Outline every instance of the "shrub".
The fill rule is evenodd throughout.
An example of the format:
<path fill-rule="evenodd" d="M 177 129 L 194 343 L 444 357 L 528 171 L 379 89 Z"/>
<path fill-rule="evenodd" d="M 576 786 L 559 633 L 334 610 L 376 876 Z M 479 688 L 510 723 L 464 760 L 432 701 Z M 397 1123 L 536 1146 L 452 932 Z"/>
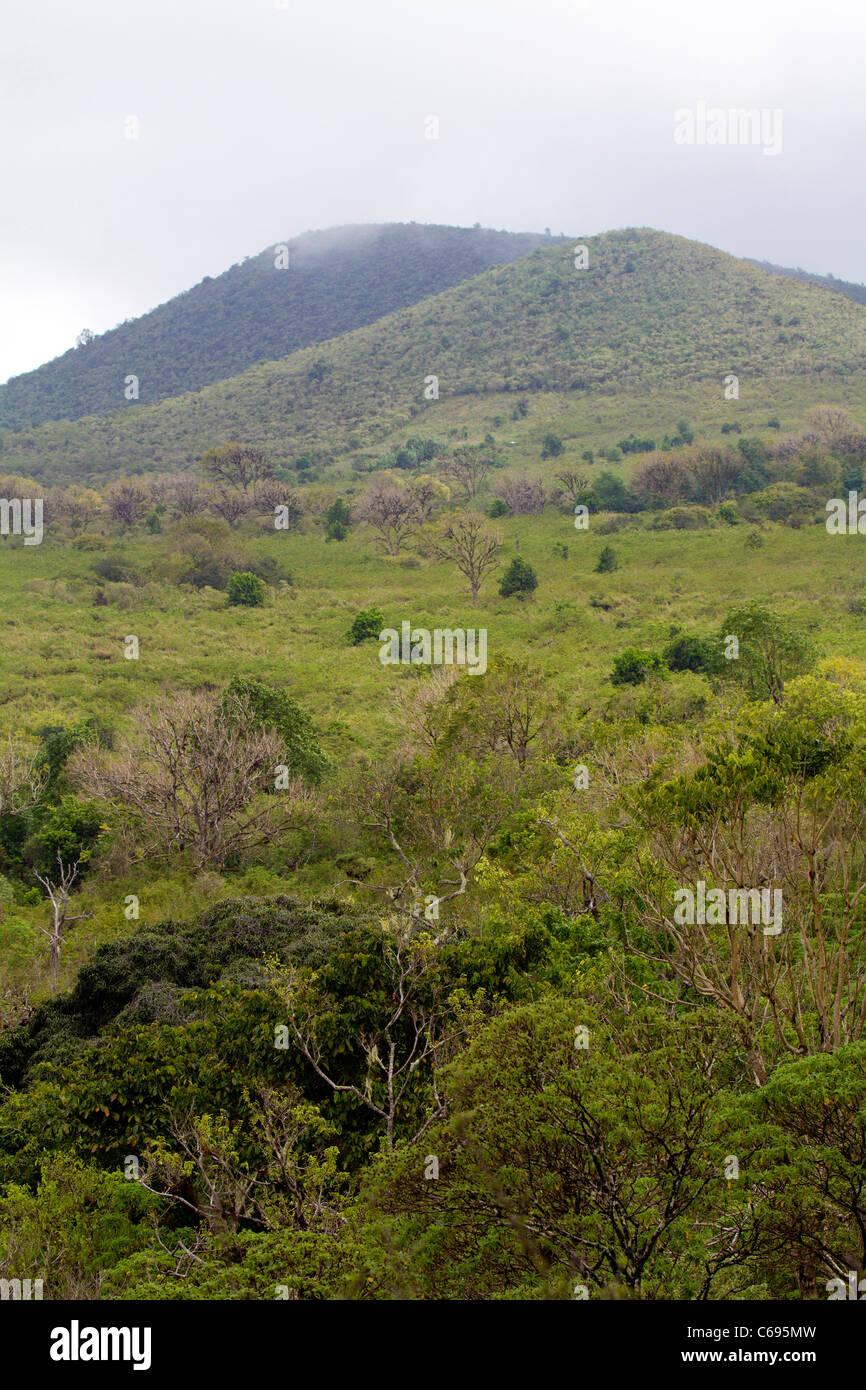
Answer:
<path fill-rule="evenodd" d="M 707 643 L 701 638 L 684 634 L 672 640 L 664 649 L 663 656 L 669 670 L 676 671 L 702 671 L 708 669 L 709 657 L 709 649 Z"/>
<path fill-rule="evenodd" d="M 611 545 L 605 545 L 600 554 L 598 562 L 595 568 L 595 573 L 606 573 L 618 569 L 618 562 L 616 553 Z"/>
<path fill-rule="evenodd" d="M 559 457 L 564 451 L 564 446 L 561 439 L 554 433 L 550 432 L 545 435 L 542 445 L 541 456 L 543 459 Z"/>
<path fill-rule="evenodd" d="M 701 506 L 679 506 L 664 510 L 653 521 L 651 529 L 656 530 L 679 529 L 701 529 L 709 524 L 709 511 Z"/>
<path fill-rule="evenodd" d="M 236 606 L 263 606 L 265 601 L 265 585 L 257 575 L 247 572 L 234 572 L 229 580 L 227 588 L 227 596 L 229 605 Z"/>
<path fill-rule="evenodd" d="M 330 523 L 326 535 L 326 541 L 335 540 L 339 542 L 345 540 L 348 534 L 347 526 L 342 522 L 335 520 Z"/>
<path fill-rule="evenodd" d="M 734 503 L 728 501 L 720 504 L 717 509 L 717 514 L 722 521 L 729 525 L 736 525 L 740 523 L 741 519 L 740 515 Z"/>
<path fill-rule="evenodd" d="M 496 498 L 490 505 L 487 511 L 488 517 L 493 518 L 504 516 L 509 514 L 509 508 L 507 503 L 501 498 Z"/>
<path fill-rule="evenodd" d="M 520 556 L 516 556 L 509 565 L 500 583 L 499 592 L 502 597 L 517 595 L 531 594 L 537 587 L 538 581 L 536 572 L 532 566 Z"/>
<path fill-rule="evenodd" d="M 367 610 L 360 610 L 354 619 L 347 635 L 350 644 L 357 645 L 368 639 L 377 639 L 385 624 L 384 616 L 379 609 L 374 607 Z"/>
<path fill-rule="evenodd" d="M 616 658 L 610 678 L 613 685 L 636 685 L 644 682 L 648 674 L 660 672 L 664 669 L 664 662 L 660 655 L 642 650 L 631 646 Z"/>

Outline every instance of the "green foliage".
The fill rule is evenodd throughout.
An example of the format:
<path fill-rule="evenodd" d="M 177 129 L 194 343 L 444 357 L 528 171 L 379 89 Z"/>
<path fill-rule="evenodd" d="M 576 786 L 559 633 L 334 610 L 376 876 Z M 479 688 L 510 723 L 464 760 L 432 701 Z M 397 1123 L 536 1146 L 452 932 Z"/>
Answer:
<path fill-rule="evenodd" d="M 508 515 L 510 511 L 507 503 L 502 498 L 496 498 L 491 503 L 487 510 L 488 517 L 494 519 Z"/>
<path fill-rule="evenodd" d="M 364 641 L 372 639 L 377 640 L 385 625 L 385 617 L 378 608 L 372 607 L 370 609 L 360 610 L 354 619 L 348 633 L 348 641 L 354 645 L 358 645 Z"/>
<path fill-rule="evenodd" d="M 751 699 L 781 701 L 786 681 L 808 671 L 816 663 L 817 653 L 811 640 L 793 625 L 784 621 L 776 612 L 756 603 L 749 603 L 731 611 L 723 623 L 719 634 L 714 669 L 718 679 L 742 686 Z M 738 644 L 738 655 L 730 660 L 721 656 L 731 636 L 736 637 Z"/>
<path fill-rule="evenodd" d="M 499 586 L 499 592 L 502 597 L 521 596 L 534 593 L 538 585 L 538 578 L 534 567 L 520 555 L 514 557 L 507 568 Z"/>
<path fill-rule="evenodd" d="M 646 680 L 648 675 L 663 672 L 665 665 L 663 658 L 657 654 L 634 647 L 630 647 L 616 657 L 610 679 L 614 685 L 634 685 L 641 684 Z"/>
<path fill-rule="evenodd" d="M 314 783 L 320 782 L 329 769 L 329 763 L 319 744 L 319 735 L 311 718 L 287 693 L 252 678 L 234 677 L 226 691 L 228 697 L 237 696 L 245 701 L 261 727 L 275 729 L 283 741 L 281 760 L 291 771 Z"/>
<path fill-rule="evenodd" d="M 615 550 L 608 544 L 603 547 L 595 568 L 595 573 L 606 573 L 614 571 L 618 569 L 618 561 Z"/>
<path fill-rule="evenodd" d="M 258 576 L 250 572 L 234 572 L 229 580 L 227 588 L 227 596 L 229 605 L 236 606 L 258 607 L 264 605 L 266 596 L 265 586 Z"/>
<path fill-rule="evenodd" d="M 542 459 L 555 458 L 561 456 L 564 451 L 564 446 L 562 441 L 557 435 L 552 432 L 548 432 L 545 436 L 542 443 L 541 455 Z"/>

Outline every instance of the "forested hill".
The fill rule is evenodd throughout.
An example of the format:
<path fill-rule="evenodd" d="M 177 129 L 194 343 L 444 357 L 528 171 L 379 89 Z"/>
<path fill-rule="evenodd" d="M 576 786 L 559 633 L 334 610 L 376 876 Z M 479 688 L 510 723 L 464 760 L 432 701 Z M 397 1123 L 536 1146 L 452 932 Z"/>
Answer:
<path fill-rule="evenodd" d="M 309 451 L 332 458 L 377 444 L 391 432 L 409 425 L 435 431 L 454 423 L 448 414 L 468 398 L 482 398 L 497 410 L 522 393 L 554 393 L 565 403 L 712 383 L 720 401 L 725 373 L 738 373 L 753 400 L 760 383 L 796 379 L 801 401 L 817 405 L 842 376 L 850 383 L 866 380 L 866 318 L 863 308 L 834 293 L 773 275 L 700 243 L 646 229 L 630 229 L 587 239 L 588 266 L 576 268 L 573 241 L 556 243 L 339 337 L 152 406 L 143 398 L 106 417 L 54 422 L 0 436 L 2 470 L 43 481 L 103 481 L 130 471 L 172 471 L 191 467 L 213 446 L 235 438 L 267 448 L 276 464 L 288 464 Z"/>
<path fill-rule="evenodd" d="M 285 357 L 295 350 L 345 333 L 456 284 L 494 265 L 510 262 L 555 239 L 541 234 L 443 226 L 390 224 L 345 227 L 313 232 L 270 247 L 214 278 L 206 277 L 199 284 L 139 318 L 123 324 L 0 387 L 0 425 L 16 429 L 30 423 L 108 413 L 124 408 L 124 377 L 133 372 L 139 379 L 141 401 L 151 403 L 229 377 L 257 362 Z"/>
<path fill-rule="evenodd" d="M 859 304 L 866 305 L 866 285 L 842 280 L 830 274 L 822 275 L 806 271 L 801 268 L 782 267 L 766 261 L 750 260 L 748 262 L 774 274 L 784 276 L 831 290 L 853 300 Z"/>

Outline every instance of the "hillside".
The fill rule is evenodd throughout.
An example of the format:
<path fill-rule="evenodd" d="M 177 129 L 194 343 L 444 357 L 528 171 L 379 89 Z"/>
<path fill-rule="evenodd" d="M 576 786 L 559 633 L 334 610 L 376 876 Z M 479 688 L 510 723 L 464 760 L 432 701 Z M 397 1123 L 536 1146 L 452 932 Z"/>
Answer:
<path fill-rule="evenodd" d="M 2 471 L 22 473 L 42 481 L 102 480 L 131 471 L 187 469 L 213 444 L 234 438 L 265 446 L 284 467 L 308 450 L 322 462 L 377 444 L 412 421 L 429 433 L 453 425 L 465 402 L 482 402 L 486 410 L 512 409 L 516 394 L 544 393 L 548 414 L 577 405 L 595 420 L 613 397 L 621 419 L 620 396 L 646 401 L 659 396 L 712 400 L 721 412 L 743 411 L 786 383 L 795 384 L 799 409 L 830 398 L 843 382 L 849 399 L 866 383 L 866 320 L 860 307 L 833 293 L 770 274 L 706 246 L 644 228 L 604 234 L 588 241 L 589 268 L 575 270 L 572 242 L 540 249 L 517 263 L 488 270 L 471 280 L 345 335 L 154 406 L 132 401 L 121 414 L 57 422 L 7 435 L 2 440 Z M 741 401 L 724 402 L 723 377 L 734 371 L 741 381 Z M 438 377 L 439 401 L 425 400 L 425 379 Z"/>
<path fill-rule="evenodd" d="M 753 264 L 776 275 L 784 276 L 831 290 L 853 300 L 858 303 L 866 305 L 866 285 L 842 280 L 830 274 L 825 276 L 804 270 L 800 268 L 783 267 L 769 262 L 749 259 L 749 264 Z"/>
<path fill-rule="evenodd" d="M 459 283 L 492 266 L 511 262 L 551 239 L 539 234 L 520 234 L 477 228 L 393 224 L 343 227 L 309 233 L 281 244 L 288 248 L 288 266 L 277 270 L 274 245 L 213 278 L 205 277 L 198 285 L 141 317 L 128 321 L 33 371 L 17 376 L 0 388 L 0 426 L 15 428 L 55 419 L 71 419 L 123 409 L 124 377 L 133 371 L 140 379 L 140 401 L 151 404 L 239 373 L 256 362 L 278 358 L 325 339 L 335 337 Z"/>

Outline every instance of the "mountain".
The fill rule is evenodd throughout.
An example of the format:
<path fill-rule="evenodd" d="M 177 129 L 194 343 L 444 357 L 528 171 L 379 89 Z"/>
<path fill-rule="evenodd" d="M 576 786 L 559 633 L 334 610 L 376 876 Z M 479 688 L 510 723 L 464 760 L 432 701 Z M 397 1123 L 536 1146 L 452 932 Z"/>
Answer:
<path fill-rule="evenodd" d="M 413 433 L 456 423 L 449 416 L 459 402 L 481 397 L 495 410 L 514 403 L 514 393 L 552 392 L 564 399 L 594 403 L 618 393 L 647 397 L 654 392 L 693 392 L 697 383 L 709 383 L 721 404 L 724 375 L 735 372 L 753 399 L 760 382 L 796 381 L 801 398 L 817 403 L 840 384 L 866 375 L 866 316 L 860 306 L 821 288 L 776 276 L 707 246 L 653 230 L 631 228 L 586 240 L 588 268 L 576 269 L 573 241 L 546 247 L 337 338 L 249 368 L 239 375 L 151 406 L 136 401 L 107 417 L 55 422 L 4 436 L 1 468 L 47 481 L 105 479 L 128 471 L 187 469 L 212 445 L 236 438 L 265 446 L 282 465 L 311 450 L 320 461 L 368 447 L 413 421 Z M 438 378 L 439 401 L 424 399 L 432 377 Z"/>
<path fill-rule="evenodd" d="M 842 280 L 830 274 L 824 276 L 806 271 L 801 268 L 782 267 L 766 261 L 749 260 L 749 264 L 755 265 L 774 274 L 784 276 L 832 290 L 849 298 L 860 304 L 866 305 L 866 285 Z"/>
<path fill-rule="evenodd" d="M 123 324 L 0 387 L 0 426 L 16 428 L 53 419 L 71 419 L 123 409 L 125 376 L 133 372 L 139 379 L 140 401 L 150 404 L 234 375 L 257 362 L 284 357 L 295 350 L 350 331 L 465 280 L 494 265 L 512 262 L 552 239 L 540 234 L 520 234 L 477 228 L 392 224 L 344 227 L 310 233 L 270 248 L 189 290 L 143 316 Z"/>

